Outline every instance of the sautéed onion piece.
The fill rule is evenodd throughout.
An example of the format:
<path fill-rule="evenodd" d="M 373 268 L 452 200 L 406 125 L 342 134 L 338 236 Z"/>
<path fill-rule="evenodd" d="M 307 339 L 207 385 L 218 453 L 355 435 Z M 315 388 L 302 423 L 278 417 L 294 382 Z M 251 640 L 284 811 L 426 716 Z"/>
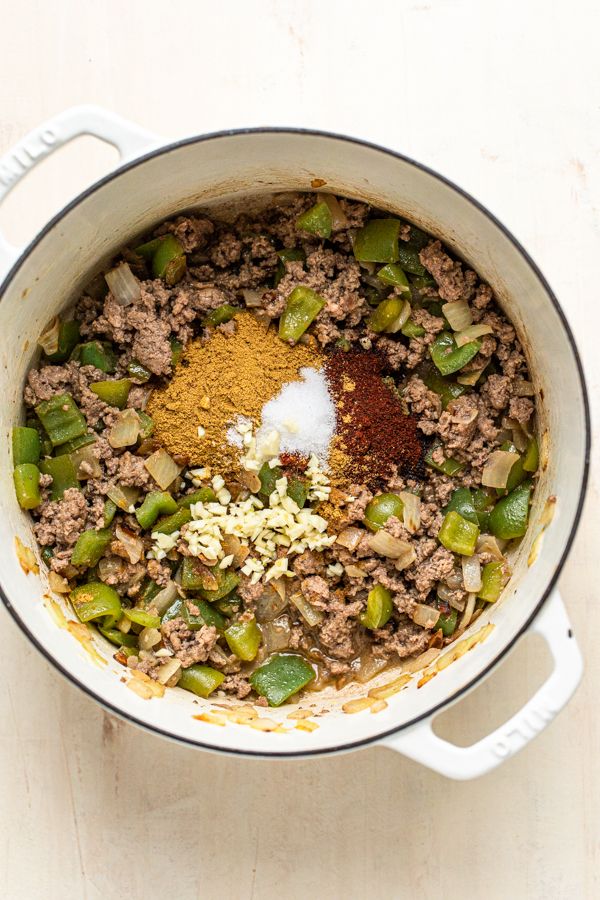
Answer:
<path fill-rule="evenodd" d="M 105 278 L 108 285 L 119 306 L 125 307 L 137 300 L 141 299 L 141 289 L 139 283 L 131 271 L 130 267 L 126 262 L 121 264 L 107 273 Z"/>

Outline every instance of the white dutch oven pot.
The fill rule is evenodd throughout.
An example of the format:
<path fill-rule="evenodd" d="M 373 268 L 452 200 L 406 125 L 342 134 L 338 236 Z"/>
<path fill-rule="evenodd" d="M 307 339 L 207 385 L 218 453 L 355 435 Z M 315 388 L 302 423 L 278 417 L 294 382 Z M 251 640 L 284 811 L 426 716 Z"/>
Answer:
<path fill-rule="evenodd" d="M 555 296 L 532 261 L 505 228 L 468 195 L 434 173 L 394 152 L 343 137 L 293 129 L 226 132 L 167 144 L 164 140 L 102 109 L 86 106 L 66 111 L 30 134 L 0 161 L 0 200 L 34 164 L 77 135 L 91 134 L 119 148 L 121 166 L 66 206 L 26 249 L 10 247 L 0 235 L 1 316 L 1 428 L 5 437 L 1 460 L 0 583 L 4 603 L 25 634 L 64 675 L 114 713 L 163 736 L 206 749 L 246 755 L 296 757 L 330 753 L 373 744 L 391 747 L 449 777 L 466 780 L 490 770 L 522 748 L 556 716 L 573 694 L 582 676 L 582 660 L 555 584 L 573 539 L 585 491 L 589 448 L 589 421 L 583 374 L 572 336 Z M 474 625 L 476 631 L 489 618 L 496 626 L 486 639 L 418 690 L 416 680 L 388 700 L 388 708 L 377 714 L 345 715 L 330 692 L 312 695 L 311 702 L 328 709 L 315 732 L 262 733 L 232 722 L 221 728 L 191 718 L 201 710 L 183 690 L 169 690 L 164 699 L 142 700 L 120 681 L 123 674 L 108 645 L 97 643 L 108 664 L 96 667 L 70 632 L 58 628 L 44 607 L 45 578 L 23 573 L 14 551 L 14 535 L 35 548 L 30 517 L 19 509 L 13 493 L 9 429 L 21 420 L 21 394 L 27 371 L 36 359 L 36 340 L 55 315 L 64 311 L 117 248 L 165 218 L 185 209 L 286 189 L 310 189 L 313 179 L 323 179 L 329 191 L 364 200 L 406 217 L 440 237 L 492 286 L 500 303 L 516 327 L 539 391 L 538 422 L 549 437 L 549 463 L 536 489 L 530 529 L 501 602 L 491 607 Z M 542 688 L 510 721 L 471 747 L 459 748 L 433 735 L 433 716 L 480 682 L 526 631 L 539 633 L 548 642 L 555 668 Z M 528 569 L 527 560 L 543 504 L 550 493 L 558 496 L 558 509 L 536 562 Z M 348 687 L 343 696 L 366 692 Z M 267 713 L 284 720 L 286 712 Z"/>

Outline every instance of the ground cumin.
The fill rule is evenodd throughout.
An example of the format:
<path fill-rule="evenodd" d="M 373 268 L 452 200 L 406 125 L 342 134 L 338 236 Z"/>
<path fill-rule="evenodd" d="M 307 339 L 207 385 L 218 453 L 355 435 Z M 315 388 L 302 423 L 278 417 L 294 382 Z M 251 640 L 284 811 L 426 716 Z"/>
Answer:
<path fill-rule="evenodd" d="M 198 339 L 189 344 L 170 382 L 163 388 L 152 392 L 147 411 L 155 421 L 155 437 L 172 454 L 186 454 L 193 466 L 210 466 L 223 475 L 239 469 L 240 451 L 227 441 L 227 432 L 241 415 L 259 425 L 263 405 L 278 393 L 284 384 L 301 379 L 298 370 L 306 366 L 321 368 L 323 360 L 313 347 L 301 343 L 292 348 L 280 340 L 273 324 L 268 329 L 251 312 L 241 312 L 236 317 L 236 332 L 229 336 L 217 329 L 209 340 Z M 206 431 L 201 439 L 197 435 L 199 425 Z"/>

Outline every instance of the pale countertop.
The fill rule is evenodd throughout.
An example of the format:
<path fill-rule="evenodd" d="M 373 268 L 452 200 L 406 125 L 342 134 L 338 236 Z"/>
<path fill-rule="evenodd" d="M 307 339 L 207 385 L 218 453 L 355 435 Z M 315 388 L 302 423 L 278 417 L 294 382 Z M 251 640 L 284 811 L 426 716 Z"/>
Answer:
<path fill-rule="evenodd" d="M 375 748 L 322 760 L 269 762 L 232 759 L 175 746 L 110 716 L 51 669 L 0 606 L 3 649 L 0 665 L 0 899 L 5 900 L 154 898 L 367 900 L 481 900 L 586 900 L 599 896 L 600 796 L 598 685 L 598 480 L 593 472 L 582 526 L 559 584 L 587 665 L 583 685 L 560 718 L 518 756 L 477 782 L 453 783 L 388 750 Z M 600 74 L 597 49 L 600 14 L 594 4 L 553 0 L 412 0 L 297 2 L 290 0 L 98 0 L 22 0 L 3 6 L 0 40 L 0 153 L 49 116 L 77 103 L 98 103 L 170 138 L 246 125 L 295 125 L 348 133 L 397 149 L 448 176 L 491 209 L 527 248 L 548 278 L 569 317 L 584 359 L 594 411 L 598 411 L 600 304 L 596 272 L 600 255 Z M 88 137 L 58 153 L 17 188 L 1 210 L 0 224 L 15 243 L 25 243 L 67 199 L 109 170 L 115 151 Z M 444 734 L 471 742 L 511 715 L 544 678 L 547 662 L 540 646 L 526 640 L 493 677 L 448 714 Z"/>

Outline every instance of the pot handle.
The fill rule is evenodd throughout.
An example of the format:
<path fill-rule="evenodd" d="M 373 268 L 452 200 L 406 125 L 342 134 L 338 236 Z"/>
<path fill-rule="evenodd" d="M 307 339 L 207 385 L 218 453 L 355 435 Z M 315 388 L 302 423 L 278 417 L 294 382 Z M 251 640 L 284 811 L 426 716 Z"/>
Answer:
<path fill-rule="evenodd" d="M 459 780 L 469 780 L 492 770 L 522 749 L 554 719 L 572 697 L 580 682 L 583 672 L 583 660 L 570 626 L 568 616 L 559 592 L 555 588 L 528 630 L 541 635 L 546 640 L 554 661 L 554 668 L 550 677 L 518 713 L 492 733 L 469 747 L 459 747 L 440 738 L 431 730 L 435 714 L 394 736 L 384 739 L 381 744 L 397 751 L 447 777 Z"/>
<path fill-rule="evenodd" d="M 82 135 L 92 135 L 116 147 L 120 153 L 122 165 L 148 151 L 165 143 L 163 138 L 103 108 L 92 105 L 79 105 L 71 108 L 48 120 L 20 141 L 0 159 L 0 203 L 17 183 L 36 165 L 64 144 Z M 8 243 L 0 231 L 0 281 L 24 250 Z"/>

